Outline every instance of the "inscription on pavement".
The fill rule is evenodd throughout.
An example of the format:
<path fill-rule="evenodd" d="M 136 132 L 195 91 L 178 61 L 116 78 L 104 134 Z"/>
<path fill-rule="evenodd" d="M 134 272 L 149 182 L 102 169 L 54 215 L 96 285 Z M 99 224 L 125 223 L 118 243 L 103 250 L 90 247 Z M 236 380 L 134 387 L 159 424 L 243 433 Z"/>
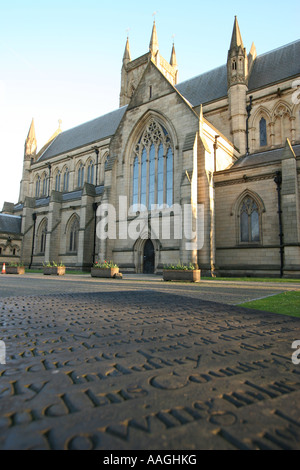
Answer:
<path fill-rule="evenodd" d="M 122 291 L 124 292 L 68 294 L 6 298 L 0 301 L 0 338 L 6 345 L 6 364 L 0 364 L 0 449 L 187 449 L 300 449 L 300 366 L 292 362 L 292 342 L 300 338 L 300 319 L 247 310 L 236 307 L 153 291 Z"/>

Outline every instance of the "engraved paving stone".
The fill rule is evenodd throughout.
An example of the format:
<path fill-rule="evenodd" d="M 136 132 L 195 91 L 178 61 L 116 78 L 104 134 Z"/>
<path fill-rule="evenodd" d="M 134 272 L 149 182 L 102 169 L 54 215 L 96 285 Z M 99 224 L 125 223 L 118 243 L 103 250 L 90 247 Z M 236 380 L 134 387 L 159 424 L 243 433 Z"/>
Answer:
<path fill-rule="evenodd" d="M 292 342 L 300 338 L 300 319 L 246 309 L 153 290 L 119 290 L 109 292 L 73 293 L 2 298 L 0 302 L 1 339 L 6 344 L 6 364 L 0 364 L 0 449 L 187 449 L 300 449 L 300 366 L 292 362 Z"/>

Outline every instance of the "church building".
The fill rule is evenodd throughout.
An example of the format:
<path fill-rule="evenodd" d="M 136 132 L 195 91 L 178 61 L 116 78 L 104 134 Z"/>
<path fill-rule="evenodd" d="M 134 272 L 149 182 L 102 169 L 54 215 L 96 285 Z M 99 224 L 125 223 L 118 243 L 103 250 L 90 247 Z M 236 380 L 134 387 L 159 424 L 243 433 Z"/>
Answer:
<path fill-rule="evenodd" d="M 95 261 L 111 260 L 118 264 L 122 273 L 161 273 L 164 265 L 197 263 L 203 275 L 291 277 L 300 278 L 300 40 L 258 56 L 254 43 L 248 52 L 244 45 L 236 16 L 228 51 L 223 65 L 178 84 L 178 66 L 174 44 L 169 61 L 161 57 L 155 21 L 153 27 L 148 52 L 134 60 L 131 56 L 128 37 L 122 63 L 119 109 L 63 132 L 59 128 L 38 152 L 33 120 L 26 141 L 19 199 L 16 204 L 5 203 L 0 218 L 0 261 L 4 261 L 6 248 L 15 246 L 15 252 L 8 255 L 22 261 L 26 266 L 37 267 L 48 261 L 62 262 L 69 268 L 88 270 Z M 12 226 L 12 220 L 16 228 L 7 247 L 1 226 Z"/>

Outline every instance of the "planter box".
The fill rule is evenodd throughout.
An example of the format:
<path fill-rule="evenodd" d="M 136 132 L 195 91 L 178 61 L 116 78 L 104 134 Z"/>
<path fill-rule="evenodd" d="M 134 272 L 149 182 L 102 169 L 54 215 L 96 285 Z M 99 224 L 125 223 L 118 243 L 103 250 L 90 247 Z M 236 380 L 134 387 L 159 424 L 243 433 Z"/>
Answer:
<path fill-rule="evenodd" d="M 12 266 L 7 266 L 6 269 L 6 274 L 24 274 L 25 272 L 25 267 L 21 266 L 14 267 Z"/>
<path fill-rule="evenodd" d="M 43 270 L 43 274 L 46 275 L 64 275 L 65 273 L 66 268 L 63 266 L 58 266 L 56 267 L 44 267 Z"/>
<path fill-rule="evenodd" d="M 163 280 L 166 281 L 185 281 L 196 282 L 200 282 L 200 275 L 201 271 L 199 270 L 172 270 L 164 269 L 163 272 Z"/>
<path fill-rule="evenodd" d="M 108 278 L 112 278 L 114 275 L 119 273 L 119 268 L 91 268 L 91 276 L 93 277 Z"/>

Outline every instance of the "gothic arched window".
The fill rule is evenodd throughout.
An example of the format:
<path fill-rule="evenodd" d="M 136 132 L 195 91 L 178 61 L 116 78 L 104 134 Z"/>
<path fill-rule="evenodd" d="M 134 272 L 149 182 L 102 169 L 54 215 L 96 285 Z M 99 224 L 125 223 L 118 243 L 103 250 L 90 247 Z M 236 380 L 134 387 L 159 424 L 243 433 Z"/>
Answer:
<path fill-rule="evenodd" d="M 64 172 L 63 181 L 63 191 L 65 191 L 65 192 L 69 190 L 69 170 L 67 167 Z"/>
<path fill-rule="evenodd" d="M 60 171 L 58 171 L 55 178 L 55 189 L 56 191 L 60 191 L 61 179 L 61 175 Z"/>
<path fill-rule="evenodd" d="M 68 251 L 71 252 L 77 252 L 78 244 L 79 223 L 79 219 L 75 216 L 71 221 L 70 226 L 69 224 L 68 239 Z"/>
<path fill-rule="evenodd" d="M 94 184 L 94 164 L 91 160 L 88 166 L 87 173 L 87 182 L 91 184 Z"/>
<path fill-rule="evenodd" d="M 41 222 L 38 233 L 38 252 L 43 254 L 44 253 L 45 253 L 46 244 L 47 228 L 47 219 L 45 219 L 45 220 Z"/>
<path fill-rule="evenodd" d="M 132 180 L 132 203 L 135 208 L 140 204 L 149 209 L 154 205 L 164 205 L 173 206 L 173 153 L 171 139 L 166 129 L 159 123 L 152 118 L 142 133 L 134 151 L 133 169 Z"/>
<path fill-rule="evenodd" d="M 40 176 L 38 175 L 36 179 L 35 188 L 35 196 L 37 199 L 40 195 Z"/>
<path fill-rule="evenodd" d="M 42 196 L 47 196 L 48 183 L 48 179 L 46 175 L 43 176 L 42 185 Z"/>
<path fill-rule="evenodd" d="M 78 168 L 77 179 L 77 183 L 78 187 L 83 187 L 84 181 L 84 167 L 82 163 L 81 162 Z"/>
<path fill-rule="evenodd" d="M 260 146 L 266 146 L 267 144 L 267 133 L 266 120 L 262 117 L 259 124 L 260 140 Z"/>
<path fill-rule="evenodd" d="M 240 242 L 260 242 L 260 218 L 258 205 L 252 197 L 246 196 L 243 200 L 240 207 Z"/>

